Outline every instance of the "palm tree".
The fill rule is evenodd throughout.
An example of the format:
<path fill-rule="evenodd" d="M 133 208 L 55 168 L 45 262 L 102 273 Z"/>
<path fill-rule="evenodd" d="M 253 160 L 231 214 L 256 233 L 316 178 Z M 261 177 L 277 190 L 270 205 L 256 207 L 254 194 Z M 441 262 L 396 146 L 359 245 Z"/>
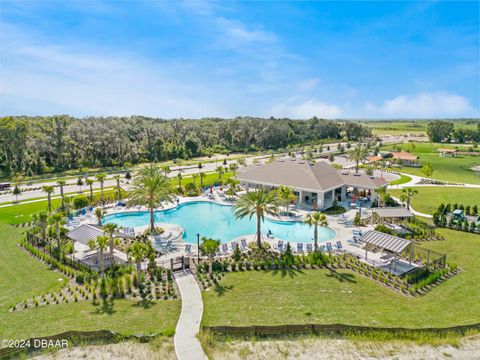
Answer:
<path fill-rule="evenodd" d="M 47 185 L 42 187 L 43 192 L 47 193 L 47 201 L 48 207 L 47 205 L 48 213 L 51 213 L 51 195 L 54 191 L 54 187 L 49 185 Z"/>
<path fill-rule="evenodd" d="M 389 195 L 386 189 L 386 188 L 383 187 L 376 190 L 378 197 L 379 203 L 379 207 L 385 206 L 385 204 L 387 200 L 389 197 Z"/>
<path fill-rule="evenodd" d="M 97 181 L 101 182 L 100 183 L 101 189 L 101 200 L 103 206 L 105 204 L 104 197 L 104 182 L 106 178 L 106 175 L 104 174 L 97 174 L 96 177 Z"/>
<path fill-rule="evenodd" d="M 105 234 L 109 236 L 109 244 L 110 258 L 114 261 L 113 253 L 114 251 L 114 234 L 118 231 L 119 227 L 117 224 L 112 223 L 108 223 L 104 225 L 103 226 L 103 230 Z"/>
<path fill-rule="evenodd" d="M 363 161 L 368 157 L 368 153 L 367 149 L 360 145 L 350 151 L 348 155 L 348 159 L 352 161 L 355 161 L 356 165 L 355 170 L 356 168 L 356 173 L 358 173 L 359 165 L 359 163 Z"/>
<path fill-rule="evenodd" d="M 146 245 L 144 243 L 137 241 L 132 245 L 128 247 L 127 252 L 127 253 L 132 260 L 136 263 L 137 269 L 137 273 L 138 279 L 140 279 L 142 270 L 141 267 L 141 263 L 148 253 L 148 249 Z"/>
<path fill-rule="evenodd" d="M 239 189 L 238 185 L 241 182 L 233 178 L 228 178 L 226 182 L 226 184 L 228 187 L 226 194 L 232 197 L 234 196 Z"/>
<path fill-rule="evenodd" d="M 203 255 L 208 256 L 209 260 L 209 272 L 211 275 L 212 271 L 214 258 L 215 255 L 218 251 L 220 244 L 220 240 L 211 239 L 211 238 L 202 237 L 202 242 L 200 245 L 200 250 L 202 254 Z"/>
<path fill-rule="evenodd" d="M 193 174 L 192 175 L 193 183 L 195 186 L 196 188 L 196 179 L 198 176 L 199 175 L 195 173 Z"/>
<path fill-rule="evenodd" d="M 181 184 L 182 176 L 181 172 L 179 171 L 177 175 L 178 183 L 178 190 L 180 194 L 182 192 L 182 188 Z"/>
<path fill-rule="evenodd" d="M 93 201 L 93 186 L 94 180 L 89 178 L 88 177 L 85 181 L 85 183 L 89 186 L 90 200 L 91 201 Z"/>
<path fill-rule="evenodd" d="M 165 176 L 169 175 L 167 174 L 171 172 L 171 170 L 169 166 L 165 165 L 166 166 L 162 166 L 162 168 L 161 168 L 164 173 Z"/>
<path fill-rule="evenodd" d="M 289 213 L 288 212 L 288 207 L 290 203 L 296 199 L 296 197 L 292 188 L 285 186 L 282 185 L 278 187 L 276 191 L 277 191 L 279 199 L 285 207 L 285 214 Z"/>
<path fill-rule="evenodd" d="M 60 187 L 61 205 L 61 209 L 64 210 L 65 208 L 64 188 L 64 187 L 66 184 L 67 183 L 63 180 L 60 180 L 56 182 Z"/>
<path fill-rule="evenodd" d="M 46 232 L 47 228 L 48 216 L 45 212 L 40 212 L 38 215 L 38 219 L 41 230 L 42 244 L 43 245 L 45 245 L 46 241 Z"/>
<path fill-rule="evenodd" d="M 404 199 L 406 199 L 401 201 L 405 201 L 406 200 L 406 207 L 409 211 L 410 207 L 410 203 L 411 197 L 417 194 L 418 194 L 418 190 L 410 187 L 408 187 L 402 189 L 402 196 Z"/>
<path fill-rule="evenodd" d="M 88 242 L 90 249 L 97 249 L 97 251 L 99 262 L 100 272 L 103 273 L 104 267 L 104 250 L 107 248 L 109 239 L 107 236 L 97 236 L 97 237 L 94 241 L 93 239 Z"/>
<path fill-rule="evenodd" d="M 221 181 L 224 170 L 223 166 L 217 166 L 216 170 L 218 174 L 218 179 L 219 183 Z"/>
<path fill-rule="evenodd" d="M 247 216 L 251 219 L 255 214 L 257 218 L 257 231 L 256 235 L 257 239 L 257 244 L 260 248 L 262 246 L 261 239 L 261 223 L 264 219 L 265 215 L 269 214 L 273 215 L 277 213 L 278 200 L 277 195 L 274 191 L 269 192 L 264 189 L 257 190 L 249 191 L 241 196 L 233 207 L 234 214 L 236 218 L 243 218 Z"/>
<path fill-rule="evenodd" d="M 105 214 L 105 213 L 102 208 L 99 207 L 95 209 L 95 215 L 97 219 L 99 227 L 100 226 L 102 225 L 102 219 Z"/>
<path fill-rule="evenodd" d="M 234 177 L 239 166 L 237 163 L 238 162 L 231 162 L 233 163 L 229 164 L 229 169 L 231 172 L 232 170 Z"/>
<path fill-rule="evenodd" d="M 114 178 L 116 181 L 117 192 L 118 200 L 119 202 L 121 199 L 121 194 L 120 179 L 120 175 L 115 175 Z"/>
<path fill-rule="evenodd" d="M 65 219 L 62 213 L 56 213 L 52 215 L 51 215 L 49 219 L 49 223 L 50 225 L 55 227 L 57 244 L 57 258 L 60 262 L 61 249 L 60 251 L 61 235 L 61 228 L 65 222 Z"/>
<path fill-rule="evenodd" d="M 200 181 L 200 186 L 203 190 L 203 180 L 205 177 L 206 176 L 205 173 L 201 172 L 199 173 Z"/>
<path fill-rule="evenodd" d="M 150 165 L 150 166 L 143 168 L 140 172 L 138 177 L 134 181 L 134 187 L 129 196 L 129 202 L 133 205 L 145 205 L 149 208 L 150 214 L 150 230 L 153 234 L 155 231 L 154 209 L 157 207 L 162 205 L 162 202 L 166 202 L 173 201 L 174 197 L 174 192 L 171 186 L 171 184 L 168 178 L 160 173 L 160 169 L 158 166 Z"/>
<path fill-rule="evenodd" d="M 314 227 L 314 245 L 315 251 L 318 251 L 318 226 L 324 227 L 328 226 L 328 222 L 325 214 L 320 212 L 313 212 L 311 213 L 310 213 L 306 216 L 305 223 L 309 225 Z"/>

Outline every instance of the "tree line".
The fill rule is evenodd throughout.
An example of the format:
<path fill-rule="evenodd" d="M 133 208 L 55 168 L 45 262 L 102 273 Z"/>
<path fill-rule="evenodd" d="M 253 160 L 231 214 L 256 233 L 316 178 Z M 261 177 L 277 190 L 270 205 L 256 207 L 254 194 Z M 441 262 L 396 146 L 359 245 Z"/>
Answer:
<path fill-rule="evenodd" d="M 466 128 L 455 128 L 454 123 L 450 121 L 436 120 L 427 124 L 427 134 L 431 142 L 435 142 L 439 143 L 444 142 L 468 143 L 466 142 L 476 143 L 480 142 L 480 121 L 476 121 L 472 120 L 471 123 L 473 126 L 476 122 L 476 127 Z"/>
<path fill-rule="evenodd" d="M 64 115 L 45 117 L 0 117 L 0 170 L 3 177 L 9 178 L 15 175 L 23 175 L 30 176 L 44 173 L 91 167 L 124 166 L 145 162 L 184 159 L 199 156 L 207 156 L 214 153 L 245 152 L 260 150 L 275 150 L 302 144 L 315 143 L 330 139 L 355 141 L 372 135 L 370 129 L 358 123 L 326 120 L 315 118 L 308 120 L 242 117 L 231 119 L 210 118 L 198 119 L 179 119 L 167 120 L 140 116 L 120 117 L 91 117 L 79 119 Z"/>

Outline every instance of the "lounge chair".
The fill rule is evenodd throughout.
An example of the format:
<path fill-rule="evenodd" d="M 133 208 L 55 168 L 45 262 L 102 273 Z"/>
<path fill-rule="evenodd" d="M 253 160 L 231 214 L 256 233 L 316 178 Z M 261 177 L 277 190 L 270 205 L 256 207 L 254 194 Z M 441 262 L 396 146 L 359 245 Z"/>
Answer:
<path fill-rule="evenodd" d="M 306 244 L 306 248 L 308 253 L 312 252 L 313 251 L 313 247 L 311 243 L 307 243 L 309 244 Z"/>
<path fill-rule="evenodd" d="M 340 241 L 336 241 L 337 250 L 338 249 L 342 249 L 342 243 Z"/>
<path fill-rule="evenodd" d="M 297 252 L 299 253 L 303 253 L 303 243 L 297 243 Z"/>
<path fill-rule="evenodd" d="M 241 246 L 242 250 L 243 250 L 247 248 L 248 248 L 248 247 L 247 243 L 245 239 L 241 239 Z"/>
<path fill-rule="evenodd" d="M 321 252 L 324 252 L 325 250 L 325 245 L 321 245 L 319 248 L 320 253 Z"/>
<path fill-rule="evenodd" d="M 330 242 L 327 242 L 326 244 L 326 248 L 328 252 L 331 252 L 333 250 L 332 246 Z"/>
<path fill-rule="evenodd" d="M 222 251 L 223 253 L 227 253 L 229 252 L 228 249 L 228 244 L 226 243 L 222 243 L 221 245 Z"/>
<path fill-rule="evenodd" d="M 233 252 L 238 244 L 236 241 L 234 241 L 230 243 L 231 248 L 232 252 Z"/>
<path fill-rule="evenodd" d="M 284 250 L 284 242 L 281 240 L 279 240 L 277 244 L 276 249 L 281 252 L 285 251 Z"/>
<path fill-rule="evenodd" d="M 186 254 L 190 254 L 191 252 L 191 246 L 190 244 L 186 244 L 185 247 L 185 252 Z"/>

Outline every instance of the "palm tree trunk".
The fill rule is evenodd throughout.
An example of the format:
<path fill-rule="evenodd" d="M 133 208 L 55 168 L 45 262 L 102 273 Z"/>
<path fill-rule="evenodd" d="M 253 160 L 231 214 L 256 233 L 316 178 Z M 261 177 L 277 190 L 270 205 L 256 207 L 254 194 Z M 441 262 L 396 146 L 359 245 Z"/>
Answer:
<path fill-rule="evenodd" d="M 408 196 L 407 199 L 407 205 L 406 203 L 407 207 L 407 210 L 411 209 L 410 208 L 410 196 Z"/>
<path fill-rule="evenodd" d="M 356 160 L 356 173 L 358 173 L 359 165 L 359 160 Z"/>
<path fill-rule="evenodd" d="M 314 246 L 316 252 L 318 249 L 318 227 L 316 224 L 314 227 Z"/>
<path fill-rule="evenodd" d="M 63 186 L 64 185 L 60 186 L 61 198 L 61 209 L 63 210 L 65 209 L 64 196 Z"/>
<path fill-rule="evenodd" d="M 99 249 L 100 269 L 100 270 L 103 275 L 104 263 L 103 250 Z"/>
<path fill-rule="evenodd" d="M 154 213 L 154 209 L 152 205 L 149 210 L 150 210 L 150 231 L 153 233 L 155 229 Z"/>
<path fill-rule="evenodd" d="M 114 244 L 113 233 L 112 236 L 110 238 L 109 248 L 110 252 L 110 257 L 113 264 L 114 262 L 114 258 L 113 254 L 114 250 Z"/>
<path fill-rule="evenodd" d="M 101 185 L 101 199 L 102 205 L 105 205 L 104 196 L 104 184 L 102 180 Z"/>
<path fill-rule="evenodd" d="M 52 194 L 48 193 L 48 199 L 47 197 L 48 205 L 48 211 L 50 214 L 51 210 L 51 195 Z"/>
<path fill-rule="evenodd" d="M 260 249 L 262 245 L 261 240 L 261 217 L 258 213 L 257 216 L 257 244 Z"/>
<path fill-rule="evenodd" d="M 141 275 L 142 272 L 141 267 L 141 260 L 139 260 L 141 259 L 137 260 L 136 265 L 137 265 L 137 269 L 138 283 L 140 283 Z"/>
<path fill-rule="evenodd" d="M 90 201 L 94 200 L 93 199 L 93 185 L 91 184 L 89 185 L 90 189 Z"/>
<path fill-rule="evenodd" d="M 213 255 L 210 254 L 209 257 L 209 273 L 211 274 L 213 270 Z"/>

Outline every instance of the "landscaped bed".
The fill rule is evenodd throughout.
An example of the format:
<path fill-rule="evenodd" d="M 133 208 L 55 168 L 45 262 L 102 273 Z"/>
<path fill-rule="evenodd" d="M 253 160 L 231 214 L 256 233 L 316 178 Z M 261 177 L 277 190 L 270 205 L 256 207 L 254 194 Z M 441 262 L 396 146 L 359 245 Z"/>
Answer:
<path fill-rule="evenodd" d="M 458 324 L 470 324 L 480 321 L 480 288 L 474 285 L 480 281 L 480 273 L 475 254 L 480 253 L 480 235 L 459 233 L 451 230 L 439 230 L 448 240 L 428 243 L 427 247 L 437 251 L 448 253 L 449 260 L 458 264 L 464 271 L 421 297 L 408 298 L 349 270 L 305 270 L 250 271 L 229 273 L 215 286 L 203 293 L 205 305 L 203 324 L 211 326 L 218 325 L 244 326 L 249 325 L 267 325 L 317 323 L 321 324 L 338 323 L 378 326 L 398 326 L 409 327 L 450 326 Z"/>

